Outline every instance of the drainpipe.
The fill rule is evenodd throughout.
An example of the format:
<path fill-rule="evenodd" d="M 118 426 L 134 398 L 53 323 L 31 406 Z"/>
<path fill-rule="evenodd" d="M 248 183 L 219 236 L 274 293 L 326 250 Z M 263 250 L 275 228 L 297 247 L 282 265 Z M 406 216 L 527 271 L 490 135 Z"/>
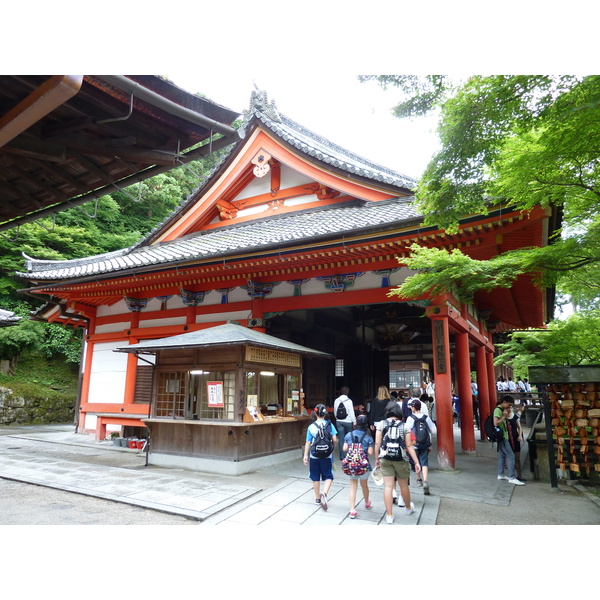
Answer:
<path fill-rule="evenodd" d="M 227 136 L 239 135 L 237 130 L 189 109 L 169 100 L 158 94 L 123 76 L 115 75 L 98 76 L 94 75 L 94 78 L 103 81 L 144 101 L 173 115 Z"/>

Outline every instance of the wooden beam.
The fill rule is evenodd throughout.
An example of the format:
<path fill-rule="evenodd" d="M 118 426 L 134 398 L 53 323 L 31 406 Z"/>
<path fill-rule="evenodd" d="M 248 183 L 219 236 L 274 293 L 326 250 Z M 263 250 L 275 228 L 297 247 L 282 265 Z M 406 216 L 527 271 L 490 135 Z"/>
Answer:
<path fill-rule="evenodd" d="M 78 93 L 83 81 L 83 76 L 64 76 L 55 75 L 46 81 L 0 119 L 0 148 L 12 140 Z"/>

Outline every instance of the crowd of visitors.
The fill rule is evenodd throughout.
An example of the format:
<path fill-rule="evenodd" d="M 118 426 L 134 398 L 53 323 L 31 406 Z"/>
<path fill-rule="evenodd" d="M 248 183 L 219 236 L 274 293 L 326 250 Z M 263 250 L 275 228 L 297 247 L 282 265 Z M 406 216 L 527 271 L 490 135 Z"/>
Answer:
<path fill-rule="evenodd" d="M 318 404 L 312 415 L 313 421 L 307 431 L 303 462 L 309 466 L 309 477 L 313 484 L 316 502 L 324 510 L 328 510 L 328 494 L 334 478 L 334 449 L 337 442 L 342 469 L 350 481 L 349 498 L 349 517 L 358 518 L 357 493 L 360 484 L 366 511 L 372 508 L 369 486 L 370 479 L 384 486 L 384 500 L 387 523 L 394 523 L 393 504 L 398 505 L 409 516 L 414 510 L 409 485 L 411 474 L 415 473 L 416 485 L 423 488 L 424 495 L 430 495 L 428 458 L 432 447 L 432 437 L 437 435 L 434 384 L 428 379 L 418 393 L 416 388 L 410 396 L 401 398 L 385 386 L 379 386 L 375 397 L 356 407 L 349 396 L 349 387 L 342 387 L 333 407 L 335 425 L 331 422 L 326 405 Z M 492 417 L 493 423 L 503 434 L 498 446 L 498 480 L 506 480 L 515 485 L 523 485 L 526 480 L 522 477 L 520 455 L 523 433 L 520 420 L 526 403 L 521 401 L 515 408 L 511 390 L 529 394 L 531 389 L 526 379 L 517 378 L 517 382 L 499 377 L 497 384 L 498 389 L 508 392 L 500 397 Z M 472 380 L 473 415 L 477 428 L 481 427 L 479 416 L 477 383 Z M 453 406 L 456 422 L 460 427 L 460 401 L 453 393 Z"/>
<path fill-rule="evenodd" d="M 331 422 L 326 406 L 322 404 L 317 405 L 312 414 L 313 422 L 308 426 L 304 452 L 304 463 L 309 466 L 309 477 L 312 481 L 316 503 L 324 510 L 328 510 L 328 494 L 334 478 L 334 447 L 337 442 L 340 460 L 350 481 L 349 503 L 350 507 L 349 516 L 354 520 L 358 515 L 356 498 L 359 484 L 363 494 L 365 510 L 370 510 L 372 506 L 369 490 L 369 478 L 384 484 L 384 502 L 386 510 L 386 522 L 390 524 L 394 522 L 393 504 L 398 504 L 407 516 L 414 512 L 414 504 L 411 500 L 409 480 L 412 471 L 416 474 L 416 486 L 423 487 L 424 494 L 429 495 L 428 457 L 432 444 L 432 436 L 436 434 L 434 397 L 424 393 L 420 397 L 404 398 L 400 399 L 396 393 L 390 393 L 386 386 L 380 386 L 374 399 L 357 415 L 349 395 L 350 390 L 343 386 L 334 402 L 333 413 L 336 418 L 335 425 Z M 360 460 L 364 461 L 364 470 L 355 466 L 355 472 L 347 464 L 350 458 L 356 461 L 355 455 L 356 447 L 362 450 Z M 433 383 L 428 382 L 430 393 L 434 393 Z M 375 470 L 370 459 L 374 457 Z M 348 454 L 352 446 L 352 457 Z"/>

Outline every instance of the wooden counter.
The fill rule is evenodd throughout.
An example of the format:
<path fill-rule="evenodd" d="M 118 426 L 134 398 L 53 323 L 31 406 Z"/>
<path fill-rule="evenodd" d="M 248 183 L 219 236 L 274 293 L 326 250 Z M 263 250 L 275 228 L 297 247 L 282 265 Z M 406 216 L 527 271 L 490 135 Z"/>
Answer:
<path fill-rule="evenodd" d="M 167 419 L 148 418 L 143 420 L 150 432 L 149 463 L 212 472 L 239 474 L 251 471 L 261 467 L 297 457 L 302 458 L 299 449 L 304 447 L 307 428 L 311 421 L 310 417 L 268 418 L 263 422 L 247 423 L 220 421 Z"/>

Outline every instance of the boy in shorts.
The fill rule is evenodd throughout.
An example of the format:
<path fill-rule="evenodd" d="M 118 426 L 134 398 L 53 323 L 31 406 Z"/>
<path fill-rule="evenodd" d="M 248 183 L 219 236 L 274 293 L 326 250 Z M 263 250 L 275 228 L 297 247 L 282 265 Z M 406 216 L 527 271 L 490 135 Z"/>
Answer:
<path fill-rule="evenodd" d="M 328 506 L 328 501 L 327 494 L 333 482 L 333 448 L 330 455 L 325 458 L 319 458 L 315 457 L 310 453 L 313 440 L 318 433 L 318 427 L 326 427 L 330 428 L 333 442 L 337 442 L 337 431 L 333 424 L 328 420 L 327 408 L 324 404 L 320 404 L 315 407 L 313 414 L 314 422 L 310 424 L 307 430 L 307 434 L 303 460 L 305 465 L 309 465 L 309 477 L 313 483 L 313 487 L 316 498 L 315 502 L 320 505 L 323 510 L 327 510 Z M 320 491 L 320 481 L 324 480 L 323 492 Z"/>

